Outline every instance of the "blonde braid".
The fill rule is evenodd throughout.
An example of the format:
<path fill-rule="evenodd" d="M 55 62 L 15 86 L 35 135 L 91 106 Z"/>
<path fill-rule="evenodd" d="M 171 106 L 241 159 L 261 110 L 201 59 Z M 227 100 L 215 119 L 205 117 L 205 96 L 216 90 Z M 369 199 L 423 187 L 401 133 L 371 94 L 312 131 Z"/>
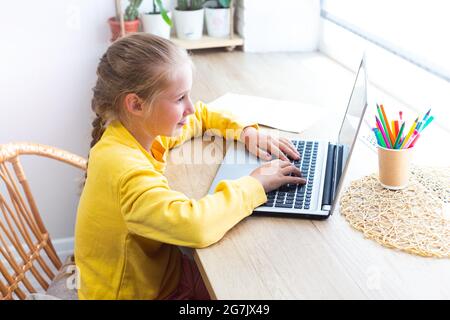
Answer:
<path fill-rule="evenodd" d="M 105 130 L 105 122 L 102 118 L 97 112 L 96 114 L 96 118 L 93 120 L 92 125 L 93 129 L 91 134 L 92 140 L 90 144 L 90 148 L 94 147 L 97 142 L 99 141 Z"/>

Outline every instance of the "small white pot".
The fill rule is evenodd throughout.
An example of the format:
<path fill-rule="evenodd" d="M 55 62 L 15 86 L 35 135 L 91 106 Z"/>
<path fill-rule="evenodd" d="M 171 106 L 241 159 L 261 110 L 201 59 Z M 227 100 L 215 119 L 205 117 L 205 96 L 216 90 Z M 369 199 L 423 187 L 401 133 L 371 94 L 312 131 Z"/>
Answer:
<path fill-rule="evenodd" d="M 177 37 L 181 39 L 192 40 L 197 40 L 201 38 L 203 33 L 204 9 L 192 11 L 182 11 L 174 10 L 174 15 Z"/>
<path fill-rule="evenodd" d="M 224 38 L 230 36 L 230 8 L 205 8 L 206 23 L 208 35 L 212 37 Z"/>
<path fill-rule="evenodd" d="M 156 14 L 142 13 L 141 15 L 141 19 L 143 27 L 143 31 L 149 33 L 168 39 L 170 39 L 170 33 L 171 29 L 169 25 L 164 21 L 160 13 Z M 167 11 L 168 16 L 172 19 L 172 13 Z"/>

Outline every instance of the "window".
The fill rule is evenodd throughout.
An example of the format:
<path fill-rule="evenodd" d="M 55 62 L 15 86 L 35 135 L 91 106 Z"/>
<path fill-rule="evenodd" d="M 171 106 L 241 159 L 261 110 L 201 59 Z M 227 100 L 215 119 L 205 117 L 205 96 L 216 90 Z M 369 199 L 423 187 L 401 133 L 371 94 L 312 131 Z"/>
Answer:
<path fill-rule="evenodd" d="M 369 80 L 418 111 L 431 107 L 440 114 L 436 119 L 443 126 L 450 130 L 450 62 L 450 20 L 446 18 L 448 2 L 443 0 L 398 0 L 394 1 L 382 0 L 368 0 L 364 1 L 350 0 L 322 0 L 322 35 L 320 50 L 350 68 L 356 68 L 358 58 L 364 51 L 368 58 L 368 72 Z"/>

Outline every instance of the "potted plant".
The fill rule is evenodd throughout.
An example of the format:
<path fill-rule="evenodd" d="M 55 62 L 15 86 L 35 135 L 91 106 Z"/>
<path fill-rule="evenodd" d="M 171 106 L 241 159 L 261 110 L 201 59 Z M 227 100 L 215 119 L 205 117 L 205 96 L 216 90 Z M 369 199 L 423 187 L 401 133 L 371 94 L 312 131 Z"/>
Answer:
<path fill-rule="evenodd" d="M 129 0 L 129 3 L 125 10 L 125 14 L 123 16 L 125 33 L 139 32 L 139 23 L 140 23 L 138 18 L 139 14 L 138 9 L 141 4 L 143 0 Z M 111 30 L 112 36 L 111 41 L 114 41 L 121 36 L 121 30 L 120 19 L 121 21 L 120 12 L 120 1 L 116 1 L 116 6 L 117 16 L 109 18 L 108 21 Z"/>
<path fill-rule="evenodd" d="M 141 14 L 141 19 L 143 27 L 143 31 L 150 33 L 169 39 L 171 27 L 173 26 L 171 18 L 171 12 L 169 12 L 165 9 L 161 0 L 153 0 L 153 10 L 149 12 Z"/>
<path fill-rule="evenodd" d="M 174 11 L 175 24 L 176 28 L 177 37 L 181 39 L 194 40 L 201 39 L 203 32 L 204 10 L 203 8 L 204 0 L 178 0 L 177 5 Z"/>
<path fill-rule="evenodd" d="M 214 0 L 212 1 L 208 1 L 205 5 L 205 12 L 207 32 L 209 36 L 213 37 L 224 38 L 230 36 L 230 4 L 231 0 Z"/>

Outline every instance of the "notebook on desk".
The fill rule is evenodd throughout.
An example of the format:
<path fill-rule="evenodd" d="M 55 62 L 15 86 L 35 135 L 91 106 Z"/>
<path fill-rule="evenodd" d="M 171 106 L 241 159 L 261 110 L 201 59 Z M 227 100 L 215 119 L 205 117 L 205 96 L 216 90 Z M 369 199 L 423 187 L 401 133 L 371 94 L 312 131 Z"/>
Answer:
<path fill-rule="evenodd" d="M 237 117 L 240 121 L 250 123 L 256 122 L 265 126 L 295 133 L 300 133 L 316 123 L 326 115 L 331 114 L 328 109 L 320 106 L 303 102 L 278 100 L 254 96 L 230 93 L 226 94 L 213 101 L 208 104 L 208 108 L 214 110 L 227 113 L 228 112 Z M 303 117 L 306 113 L 309 117 Z M 277 110 L 276 114 L 272 110 Z M 291 116 L 286 117 L 287 113 Z"/>
<path fill-rule="evenodd" d="M 354 84 L 345 113 L 341 124 L 337 142 L 319 140 L 317 141 L 291 140 L 301 155 L 301 159 L 293 162 L 301 171 L 308 182 L 304 185 L 286 185 L 267 194 L 268 201 L 254 210 L 254 214 L 259 214 L 297 217 L 315 219 L 327 219 L 334 211 L 344 176 L 363 120 L 367 105 L 367 85 L 365 61 L 364 57 L 360 63 Z M 248 152 L 242 143 L 235 143 L 228 148 L 223 161 L 211 185 L 209 193 L 213 193 L 219 181 L 226 179 L 236 179 L 249 174 L 264 162 Z"/>

